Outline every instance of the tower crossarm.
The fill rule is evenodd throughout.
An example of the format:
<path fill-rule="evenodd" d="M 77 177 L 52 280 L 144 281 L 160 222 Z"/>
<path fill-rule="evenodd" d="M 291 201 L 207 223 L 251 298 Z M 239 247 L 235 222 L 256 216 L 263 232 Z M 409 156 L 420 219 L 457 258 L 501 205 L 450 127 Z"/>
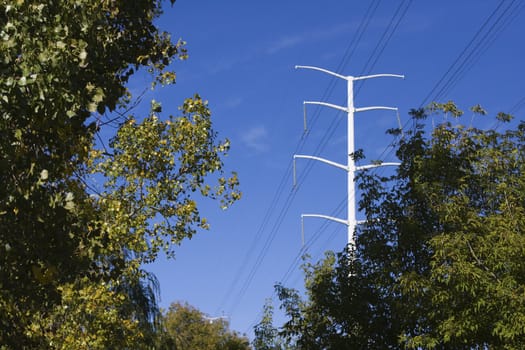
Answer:
<path fill-rule="evenodd" d="M 336 109 L 348 113 L 348 108 L 341 106 L 329 103 L 316 101 L 304 101 L 304 104 L 311 104 L 320 105 Z"/>
<path fill-rule="evenodd" d="M 302 214 L 301 217 L 301 224 L 302 232 L 301 230 L 302 236 L 302 242 L 303 246 L 305 242 L 304 235 L 304 218 L 307 217 L 313 217 L 320 218 L 332 221 L 343 224 L 347 226 L 351 225 L 350 224 L 348 220 L 346 220 L 327 215 L 319 214 Z"/>
<path fill-rule="evenodd" d="M 376 164 L 372 164 L 360 166 L 355 167 L 356 172 L 357 171 L 369 169 L 386 166 L 398 166 L 402 164 L 398 162 L 382 162 L 384 163 Z"/>
<path fill-rule="evenodd" d="M 399 109 L 395 107 L 379 106 L 369 106 L 371 107 L 367 107 L 355 108 L 354 111 L 357 112 L 361 112 L 373 110 L 389 110 L 396 111 Z"/>
<path fill-rule="evenodd" d="M 296 159 L 299 158 L 315 160 L 319 161 L 338 168 L 342 169 L 346 171 L 350 171 L 349 170 L 348 166 L 335 162 L 319 157 L 315 156 L 303 155 L 294 155 L 293 158 L 293 183 L 294 187 L 295 187 L 297 183 L 296 172 Z"/>

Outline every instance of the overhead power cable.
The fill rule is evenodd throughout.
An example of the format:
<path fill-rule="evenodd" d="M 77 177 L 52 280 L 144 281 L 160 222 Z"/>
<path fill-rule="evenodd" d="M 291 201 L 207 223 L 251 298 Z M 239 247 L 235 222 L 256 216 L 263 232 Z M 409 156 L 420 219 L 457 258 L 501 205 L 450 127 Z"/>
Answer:
<path fill-rule="evenodd" d="M 492 44 L 499 33 L 506 28 L 523 8 L 523 4 L 519 3 L 514 7 L 516 0 L 508 1 L 502 0 L 485 20 L 472 38 L 437 82 L 422 100 L 420 107 L 424 106 L 428 103 L 443 98 L 465 73 L 467 70 L 472 68 L 473 62 L 478 60 L 483 53 L 487 51 L 489 47 L 488 43 Z"/>
<path fill-rule="evenodd" d="M 366 75 L 370 74 L 375 67 L 379 59 L 388 45 L 397 29 L 399 25 L 402 21 L 406 15 L 411 5 L 412 0 L 403 0 L 399 5 L 393 15 L 388 26 L 385 29 L 382 35 L 365 64 L 362 70 L 360 75 Z M 356 96 L 358 95 L 363 85 L 364 81 L 362 81 L 358 86 L 356 90 Z"/>
<path fill-rule="evenodd" d="M 263 249 L 258 257 L 252 270 L 240 291 L 234 301 L 238 304 L 242 299 L 262 262 L 266 253 L 278 230 L 285 216 L 280 216 L 275 227 L 275 231 L 272 231 L 264 245 Z M 413 0 L 404 0 L 394 15 L 386 31 L 385 32 L 389 35 L 384 35 L 381 40 L 382 44 L 376 56 L 373 64 L 375 64 L 384 50 L 406 13 L 412 1 Z M 325 147 L 336 129 L 342 118 L 337 118 L 332 121 L 332 123 L 326 132 L 321 141 L 318 145 L 314 154 L 319 154 Z M 313 165 L 309 163 L 299 177 L 298 181 L 301 183 L 310 171 Z M 334 85 L 331 84 L 323 96 L 322 100 L 325 100 L 330 95 Z M 305 141 L 302 137 L 298 148 L 301 149 Z M 371 19 L 366 19 L 361 22 L 367 26 Z M 285 204 L 285 210 L 281 211 L 281 213 L 288 211 L 290 203 L 289 205 Z M 315 123 L 320 113 L 318 108 L 316 112 Z M 377 9 L 377 5 L 371 4 L 374 5 L 372 13 Z M 230 311 L 235 311 L 235 304 Z M 384 37 L 388 38 L 385 41 L 383 38 Z M 357 36 L 361 38 L 362 34 Z"/>
<path fill-rule="evenodd" d="M 370 71 L 363 70 L 363 74 L 369 74 L 383 53 L 385 49 L 399 25 L 405 16 L 413 0 L 404 1 L 398 6 L 398 7 L 391 19 L 389 24 L 383 33 L 371 56 L 370 56 L 365 65 L 365 70 L 367 67 Z M 315 155 L 320 154 L 337 129 L 338 125 L 342 122 L 343 118 L 338 118 L 341 112 L 337 112 L 337 118 L 333 119 L 330 125 L 313 153 Z M 309 163 L 303 173 L 298 178 L 301 182 L 307 175 L 313 165 L 313 162 L 307 162 Z M 317 231 L 313 238 L 312 244 L 319 236 L 322 231 Z M 284 280 L 293 270 L 293 263 L 285 275 Z M 302 254 L 301 250 L 298 254 L 299 258 Z M 297 255 L 294 261 L 298 260 Z M 341 207 L 338 212 L 340 215 Z"/>
<path fill-rule="evenodd" d="M 482 55 L 487 51 L 504 29 L 512 23 L 525 7 L 525 2 L 518 2 L 512 1 L 504 8 L 505 0 L 502 0 L 488 16 L 472 38 L 463 49 L 452 64 L 448 68 L 438 81 L 428 93 L 420 104 L 419 108 L 422 108 L 431 101 L 435 101 L 443 97 L 464 76 L 468 70 L 472 68 Z M 385 158 L 388 158 L 393 151 L 396 139 L 384 149 Z M 401 129 L 405 129 L 410 121 L 409 118 L 403 125 Z M 488 26 L 495 17 L 498 16 L 490 27 Z M 476 57 L 474 51 L 476 47 L 478 48 Z"/>
<path fill-rule="evenodd" d="M 502 30 L 512 22 L 512 18 L 516 17 L 519 11 L 515 11 L 523 4 L 519 3 L 513 9 L 513 7 L 517 0 L 512 0 L 506 7 L 502 9 L 500 13 L 480 39 L 471 50 L 461 63 L 455 70 L 453 74 L 447 82 L 440 90 L 434 99 L 436 102 L 444 98 L 449 92 L 465 75 L 475 64 L 496 40 L 498 34 L 502 32 Z"/>
<path fill-rule="evenodd" d="M 284 218 L 284 215 L 280 215 L 277 220 L 276 224 L 265 242 L 264 246 L 244 284 L 234 301 L 237 305 L 245 294 L 265 256 Z M 384 41 L 382 38 L 382 46 L 377 46 L 381 48 L 376 55 L 373 65 L 376 63 L 407 11 L 411 3 L 411 0 L 404 0 L 396 12 L 385 33 L 390 33 Z M 369 7 L 367 14 L 361 23 L 360 28 L 365 28 L 358 31 L 357 40 L 350 43 L 349 48 L 354 47 L 351 50 L 347 49 L 348 54 L 338 66 L 338 70 L 343 70 L 357 46 L 363 35 L 364 31 L 368 25 L 380 2 L 375 0 Z M 326 146 L 328 141 L 343 118 L 335 118 L 317 147 L 315 154 L 319 154 Z M 330 96 L 335 85 L 335 78 L 325 91 L 321 100 L 326 100 Z M 304 171 L 299 176 L 299 183 L 301 183 L 314 165 L 308 164 Z M 293 191 L 287 198 L 291 198 L 290 203 L 285 203 L 283 210 L 281 210 L 281 214 L 285 214 L 288 210 L 295 195 Z M 301 150 L 306 140 L 306 133 L 299 142 L 295 153 Z M 318 106 L 312 124 L 313 126 L 318 118 L 321 110 Z M 235 309 L 235 303 L 232 307 L 232 314 Z M 288 169 L 284 177 L 289 176 Z M 397 21 L 393 24 L 396 17 Z M 404 9 L 402 13 L 400 9 Z"/>
<path fill-rule="evenodd" d="M 524 107 L 525 107 L 525 96 L 519 100 L 516 104 L 509 109 L 509 114 L 515 114 L 519 111 Z"/>
<path fill-rule="evenodd" d="M 304 246 L 302 246 L 290 264 L 288 268 L 283 276 L 279 281 L 279 283 L 284 285 L 289 279 L 294 271 L 298 268 L 304 255 L 308 250 L 322 234 L 331 223 L 328 221 L 324 221 L 319 228 L 314 234 L 310 240 L 308 240 Z M 347 202 L 347 198 L 344 198 L 339 204 L 332 212 L 330 215 L 340 215 L 344 208 L 345 203 Z M 262 310 L 248 326 L 244 332 L 244 333 L 248 333 L 257 323 L 261 319 L 262 315 Z M 338 229 L 334 230 L 330 236 L 331 239 L 339 230 L 342 227 L 338 226 Z"/>
<path fill-rule="evenodd" d="M 492 24 L 487 32 L 481 34 L 505 2 L 501 1 L 497 8 L 490 15 L 471 41 L 432 89 L 421 104 L 422 107 L 428 99 L 437 91 L 436 96 L 444 94 L 453 87 L 481 56 L 492 44 L 503 30 L 516 18 L 518 14 L 524 7 L 525 3 L 520 3 L 513 8 L 514 0 L 503 10 Z M 376 57 L 371 56 L 365 65 L 364 72 L 369 73 L 374 67 L 396 28 L 407 11 L 411 1 L 405 4 L 403 12 L 400 12 L 404 2 L 399 6 L 390 23 L 394 23 L 394 19 L 398 13 L 403 13 L 397 20 L 392 32 L 381 48 L 373 51 L 381 53 Z M 323 224 L 320 229 L 314 235 L 310 244 L 306 245 L 299 251 L 284 275 L 281 281 L 287 281 L 299 263 L 301 257 L 312 243 L 320 237 L 317 235 L 325 229 Z M 383 151 L 379 157 L 379 159 L 383 160 L 389 157 L 398 138 L 395 138 Z M 342 118 L 336 118 L 325 133 L 326 139 L 330 139 Z M 513 114 L 525 106 L 525 96 L 511 108 L 510 112 Z M 322 151 L 327 144 L 324 136 L 315 151 Z M 410 121 L 409 119 L 402 125 L 401 129 L 405 129 Z M 387 31 L 385 31 L 376 48 L 377 48 L 386 35 Z M 481 41 L 475 42 L 476 36 L 482 35 Z M 304 173 L 303 178 L 308 172 L 309 168 L 307 168 Z M 467 51 L 470 46 L 472 51 Z M 367 66 L 371 66 L 366 72 Z M 255 321 L 252 326 L 256 324 Z"/>
<path fill-rule="evenodd" d="M 263 218 L 263 220 L 241 264 L 238 269 L 230 286 L 219 305 L 218 312 L 223 308 L 229 298 L 233 295 L 233 291 L 245 270 L 248 265 L 248 262 L 258 244 L 260 237 L 265 230 L 282 196 L 285 185 L 290 178 L 292 167 L 291 161 L 288 167 L 282 177 L 281 181 L 269 206 Z M 359 26 L 356 34 L 346 49 L 345 54 L 338 67 L 340 69 L 345 66 L 353 55 L 379 5 L 382 0 L 374 0 L 370 5 L 367 10 L 364 17 Z M 244 295 L 275 237 L 275 234 L 270 233 L 267 238 L 263 247 L 245 282 L 241 288 L 241 292 L 237 294 L 238 298 L 233 299 L 238 304 Z M 283 213 L 287 212 L 295 195 L 289 194 L 280 212 L 281 213 L 277 219 L 278 224 L 276 229 L 271 232 L 277 231 L 284 218 Z M 332 80 L 323 95 L 323 99 L 329 98 L 335 86 L 335 79 Z M 294 153 L 300 152 L 304 146 L 308 134 L 304 133 L 298 143 Z M 314 126 L 321 112 L 318 109 L 311 120 L 311 125 Z"/>
<path fill-rule="evenodd" d="M 404 0 L 397 8 L 374 49 L 372 53 L 366 62 L 365 66 L 360 75 L 365 75 L 369 74 L 376 64 L 402 21 L 406 15 L 409 8 L 413 0 Z M 344 119 L 339 117 L 343 112 L 336 112 L 336 118 L 333 119 L 318 144 L 312 155 L 319 155 L 325 148 L 328 144 L 329 140 L 333 137 L 340 124 Z M 300 177 L 306 177 L 313 167 L 313 163 L 309 162 Z M 356 90 L 355 96 L 357 97 L 362 86 L 361 84 Z M 342 66 L 339 71 L 343 71 L 347 66 Z M 321 101 L 325 101 L 327 99 L 321 99 Z M 323 108 L 318 106 L 318 109 Z"/>

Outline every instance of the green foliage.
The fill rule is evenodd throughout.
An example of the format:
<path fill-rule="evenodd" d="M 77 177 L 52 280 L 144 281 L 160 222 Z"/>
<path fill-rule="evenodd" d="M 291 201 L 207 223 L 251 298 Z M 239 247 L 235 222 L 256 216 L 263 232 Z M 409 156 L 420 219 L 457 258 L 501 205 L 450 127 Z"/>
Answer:
<path fill-rule="evenodd" d="M 403 271 L 399 279 L 400 287 L 410 301 L 427 304 L 428 312 L 419 315 L 421 321 L 417 326 L 425 332 L 406 334 L 407 345 L 412 347 L 423 346 L 429 347 L 435 344 L 463 347 L 485 346 L 512 349 L 522 348 L 525 343 L 525 330 L 517 325 L 524 316 L 524 291 L 523 236 L 525 226 L 521 215 L 524 209 L 525 192 L 523 170 L 525 125 L 521 122 L 516 129 L 502 132 L 488 131 L 445 124 L 435 129 L 431 140 L 423 143 L 420 136 L 414 137 L 415 142 L 405 143 L 404 154 L 413 156 L 403 169 L 407 178 L 413 181 L 411 191 L 427 198 L 425 205 L 434 218 L 432 226 L 426 225 L 427 239 L 421 243 L 428 245 L 429 262 L 423 275 L 417 270 Z"/>
<path fill-rule="evenodd" d="M 211 126 L 210 112 L 206 104 L 199 96 L 185 100 L 181 110 L 183 115 L 179 117 L 170 116 L 167 120 L 163 121 L 153 112 L 139 124 L 132 118 L 125 122 L 111 142 L 112 154 L 101 150 L 92 152 L 93 157 L 89 163 L 91 171 L 95 174 L 101 174 L 107 180 L 97 202 L 101 212 L 106 213 L 97 224 L 101 227 L 101 240 L 106 240 L 113 243 L 105 246 L 104 254 L 113 256 L 118 252 L 131 256 L 139 263 L 149 262 L 155 259 L 159 250 L 163 249 L 168 253 L 173 253 L 171 248 L 173 244 L 178 244 L 185 238 L 190 238 L 196 231 L 196 227 L 207 229 L 209 226 L 205 218 L 200 216 L 194 194 L 219 200 L 222 207 L 226 208 L 241 196 L 236 189 L 238 182 L 235 173 L 231 178 L 218 177 L 216 186 L 212 188 L 205 181 L 208 175 L 215 173 L 222 173 L 223 164 L 220 157 L 229 149 L 229 141 L 215 143 L 216 136 Z M 158 106 L 152 108 L 159 110 Z"/>
<path fill-rule="evenodd" d="M 288 349 L 398 349 L 397 334 L 390 329 L 394 324 L 392 319 L 394 315 L 386 300 L 381 299 L 385 293 L 372 284 L 372 280 L 364 277 L 361 264 L 356 261 L 353 251 L 346 251 L 337 255 L 331 252 L 327 252 L 325 258 L 314 264 L 308 262 L 304 264 L 306 294 L 303 298 L 297 290 L 286 288 L 281 285 L 276 286 L 277 295 L 281 301 L 281 308 L 289 320 L 279 329 L 279 336 L 285 338 Z"/>
<path fill-rule="evenodd" d="M 286 340 L 273 325 L 273 315 L 274 311 L 271 299 L 268 299 L 263 308 L 263 314 L 261 320 L 254 328 L 254 339 L 252 343 L 254 350 L 290 350 L 295 348 L 291 344 L 291 342 Z"/>
<path fill-rule="evenodd" d="M 332 253 L 319 263 L 306 265 L 306 300 L 302 300 L 296 291 L 279 286 L 277 290 L 284 310 L 289 320 L 280 331 L 304 349 L 394 349 L 398 348 L 429 349 L 477 349 L 484 348 L 521 349 L 525 344 L 525 262 L 525 223 L 524 219 L 525 201 L 524 159 L 525 155 L 525 123 L 501 132 L 465 127 L 446 122 L 433 129 L 429 137 L 425 132 L 426 110 L 415 110 L 411 112 L 415 126 L 399 141 L 397 155 L 402 163 L 394 175 L 381 177 L 374 172 L 364 172 L 357 177 L 363 193 L 359 206 L 366 213 L 367 222 L 358 229 L 356 247 L 335 257 Z M 459 117 L 462 113 L 452 102 L 445 104 L 433 104 L 429 110 Z M 511 121 L 511 116 L 501 113 L 496 117 L 501 121 Z M 481 115 L 486 113 L 479 105 L 472 110 Z"/>
<path fill-rule="evenodd" d="M 164 330 L 160 335 L 158 348 L 166 348 L 182 350 L 188 349 L 213 350 L 246 350 L 250 349 L 248 339 L 235 332 L 230 331 L 228 323 L 224 318 L 210 318 L 197 309 L 187 304 L 173 303 L 162 317 Z"/>
<path fill-rule="evenodd" d="M 134 348 L 134 344 L 142 344 L 143 336 L 138 320 L 122 317 L 122 311 L 128 298 L 126 294 L 117 292 L 106 284 L 95 284 L 84 278 L 72 284 L 65 284 L 57 287 L 61 294 L 61 303 L 53 308 L 51 315 L 47 315 L 48 310 L 44 312 L 38 311 L 34 314 L 33 321 L 28 330 L 33 338 L 40 337 L 45 340 L 50 346 L 59 348 L 92 349 L 123 348 Z M 54 321 L 43 328 L 41 318 Z"/>
<path fill-rule="evenodd" d="M 182 41 L 173 42 L 168 34 L 159 30 L 153 22 L 161 13 L 161 0 L 114 1 L 54 0 L 42 2 L 27 0 L 13 0 L 0 3 L 0 183 L 0 342 L 6 349 L 35 348 L 94 349 L 146 347 L 155 327 L 154 287 L 140 268 L 140 264 L 154 259 L 161 248 L 171 252 L 170 247 L 209 225 L 198 211 L 196 199 L 200 196 L 215 198 L 225 208 L 238 198 L 236 175 L 223 178 L 221 158 L 228 149 L 228 143 L 216 141 L 206 103 L 197 96 L 184 102 L 180 116 L 161 122 L 156 115 L 161 109 L 158 103 L 152 103 L 152 113 L 139 123 L 125 115 L 134 104 L 126 85 L 136 70 L 147 69 L 152 75 L 153 85 L 174 83 L 175 73 L 168 69 L 173 60 L 187 57 Z M 101 131 L 103 115 L 112 112 L 129 119 L 120 125 L 109 149 L 99 150 L 94 147 L 95 135 Z M 208 187 L 205 183 L 212 173 L 219 174 L 216 188 Z M 97 191 L 92 179 L 106 181 L 102 191 Z"/>

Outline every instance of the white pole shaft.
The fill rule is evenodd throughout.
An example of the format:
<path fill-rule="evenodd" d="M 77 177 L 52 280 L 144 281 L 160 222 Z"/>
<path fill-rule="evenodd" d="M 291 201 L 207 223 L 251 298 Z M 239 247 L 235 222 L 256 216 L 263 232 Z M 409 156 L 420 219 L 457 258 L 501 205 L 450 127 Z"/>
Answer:
<path fill-rule="evenodd" d="M 348 171 L 348 180 L 347 178 L 348 186 L 348 204 L 347 202 L 348 210 L 347 216 L 348 224 L 348 243 L 351 247 L 355 247 L 355 240 L 354 236 L 356 225 L 356 220 L 355 189 L 355 184 L 354 180 L 355 166 L 354 154 L 355 150 L 354 141 L 354 107 L 353 84 L 353 79 L 347 79 L 347 111 L 348 115 L 347 126 L 347 143 L 348 161 L 347 165 Z"/>

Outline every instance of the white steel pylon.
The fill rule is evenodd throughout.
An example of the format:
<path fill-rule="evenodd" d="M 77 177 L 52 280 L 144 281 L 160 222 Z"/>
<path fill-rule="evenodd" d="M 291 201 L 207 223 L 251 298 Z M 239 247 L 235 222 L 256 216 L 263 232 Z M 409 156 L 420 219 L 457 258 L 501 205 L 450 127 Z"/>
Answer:
<path fill-rule="evenodd" d="M 348 211 L 346 220 L 326 215 L 316 214 L 301 214 L 301 220 L 303 221 L 305 217 L 316 217 L 326 219 L 347 225 L 348 229 L 348 245 L 355 248 L 355 232 L 358 222 L 356 217 L 355 178 L 355 172 L 358 171 L 383 166 L 392 166 L 399 165 L 399 163 L 384 163 L 361 166 L 356 166 L 354 156 L 355 151 L 354 138 L 354 113 L 372 110 L 390 110 L 397 111 L 397 108 L 391 107 L 377 106 L 358 108 L 354 108 L 354 94 L 353 89 L 355 81 L 381 77 L 385 77 L 404 78 L 404 75 L 390 74 L 381 74 L 362 76 L 358 77 L 341 75 L 328 70 L 312 66 L 301 66 L 297 65 L 295 69 L 305 69 L 316 70 L 336 77 L 347 81 L 347 106 L 345 107 L 324 102 L 312 101 L 305 101 L 304 104 L 314 104 L 333 108 L 347 113 L 347 164 L 345 165 L 325 159 L 320 157 L 304 155 L 294 155 L 294 186 L 295 184 L 295 159 L 302 158 L 316 160 L 347 171 L 347 179 L 348 201 L 347 205 Z M 302 224 L 303 230 L 303 245 L 304 243 L 304 224 Z"/>

